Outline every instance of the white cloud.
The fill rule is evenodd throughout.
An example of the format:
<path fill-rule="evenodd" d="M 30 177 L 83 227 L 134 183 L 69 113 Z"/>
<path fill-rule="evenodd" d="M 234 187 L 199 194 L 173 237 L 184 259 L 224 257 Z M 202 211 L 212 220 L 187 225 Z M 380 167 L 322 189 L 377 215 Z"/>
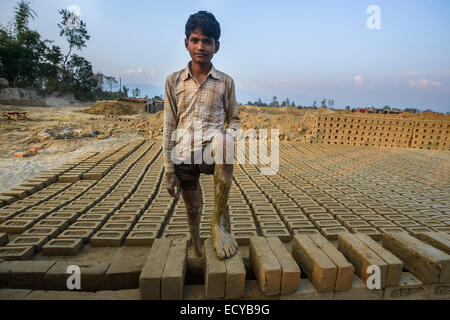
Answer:
<path fill-rule="evenodd" d="M 362 85 L 364 80 L 364 77 L 361 75 L 357 75 L 353 77 L 353 80 L 356 85 Z"/>
<path fill-rule="evenodd" d="M 426 88 L 431 86 L 434 87 L 441 87 L 442 85 L 442 83 L 438 81 L 435 81 L 427 79 L 421 79 L 417 80 L 410 80 L 409 83 L 410 87 L 421 88 Z"/>
<path fill-rule="evenodd" d="M 124 74 L 138 74 L 143 72 L 141 68 L 139 67 L 135 69 L 131 69 L 124 71 Z"/>

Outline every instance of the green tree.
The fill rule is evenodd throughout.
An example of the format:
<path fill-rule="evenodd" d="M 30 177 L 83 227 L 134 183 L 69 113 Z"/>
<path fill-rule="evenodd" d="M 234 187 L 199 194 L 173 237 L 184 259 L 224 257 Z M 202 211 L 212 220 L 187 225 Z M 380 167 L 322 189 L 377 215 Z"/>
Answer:
<path fill-rule="evenodd" d="M 141 92 L 139 88 L 136 88 L 132 90 L 132 94 L 134 98 L 136 98 L 140 96 Z"/>
<path fill-rule="evenodd" d="M 68 53 L 64 56 L 63 65 L 62 67 L 64 80 L 67 77 L 66 72 L 66 65 L 72 53 L 72 50 L 75 49 L 82 51 L 82 47 L 86 47 L 86 42 L 91 38 L 87 31 L 86 27 L 86 23 L 81 20 L 81 18 L 74 13 L 69 11 L 65 9 L 58 11 L 62 18 L 61 23 L 56 24 L 60 30 L 60 35 L 65 37 L 69 45 L 69 49 Z"/>
<path fill-rule="evenodd" d="M 273 96 L 272 101 L 270 105 L 272 107 L 279 107 L 279 103 L 276 96 Z"/>
<path fill-rule="evenodd" d="M 97 85 L 97 80 L 93 72 L 91 63 L 82 57 L 75 54 L 73 54 L 71 58 L 67 64 L 67 70 L 70 75 L 72 86 L 72 90 L 76 98 L 81 100 L 92 99 L 94 98 L 94 94 L 93 90 Z"/>
<path fill-rule="evenodd" d="M 118 83 L 118 82 L 115 77 L 111 76 L 105 76 L 104 79 L 105 84 L 109 89 L 110 95 L 112 92 L 113 88 L 117 88 L 116 87 Z"/>
<path fill-rule="evenodd" d="M 28 30 L 29 32 L 29 26 L 28 26 L 30 19 L 35 19 L 37 15 L 35 11 L 30 7 L 30 2 L 25 0 L 19 1 L 14 9 L 14 27 L 16 36 L 16 40 L 21 44 L 25 35 Z"/>
<path fill-rule="evenodd" d="M 5 74 L 4 73 L 5 71 L 3 63 L 1 57 L 0 58 L 0 77 L 4 77 Z"/>
<path fill-rule="evenodd" d="M 122 88 L 123 95 L 124 97 L 128 97 L 128 93 L 129 89 L 124 85 L 123 86 L 123 90 Z"/>

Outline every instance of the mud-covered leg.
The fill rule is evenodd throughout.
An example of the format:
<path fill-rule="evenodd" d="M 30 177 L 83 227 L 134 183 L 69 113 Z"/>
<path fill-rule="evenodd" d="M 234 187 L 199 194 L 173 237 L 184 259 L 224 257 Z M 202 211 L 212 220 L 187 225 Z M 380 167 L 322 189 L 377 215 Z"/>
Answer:
<path fill-rule="evenodd" d="M 222 165 L 216 161 L 214 171 L 214 193 L 215 199 L 213 216 L 211 220 L 211 232 L 215 249 L 219 259 L 229 258 L 236 254 L 237 250 L 237 243 L 226 230 L 225 225 L 225 216 L 229 193 L 232 180 L 233 170 L 233 160 L 229 161 L 222 161 Z M 216 149 L 218 146 L 225 149 L 225 144 L 219 144 L 221 143 L 215 145 Z M 234 148 L 234 142 L 227 143 L 228 145 L 232 145 Z M 225 150 L 222 154 L 225 155 Z"/>
<path fill-rule="evenodd" d="M 200 223 L 202 208 L 202 195 L 200 185 L 195 191 L 191 191 L 183 190 L 182 193 L 186 208 L 188 220 L 188 224 L 195 256 L 200 258 L 203 254 L 200 244 Z"/>

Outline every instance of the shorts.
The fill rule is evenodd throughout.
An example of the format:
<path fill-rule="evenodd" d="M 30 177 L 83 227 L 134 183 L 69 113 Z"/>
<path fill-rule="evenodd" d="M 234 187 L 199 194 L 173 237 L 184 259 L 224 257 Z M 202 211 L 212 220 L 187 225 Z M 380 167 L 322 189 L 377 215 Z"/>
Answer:
<path fill-rule="evenodd" d="M 198 189 L 199 183 L 199 179 L 200 173 L 207 174 L 209 175 L 214 174 L 215 163 L 209 164 L 205 163 L 204 161 L 200 164 L 194 164 L 194 157 L 192 153 L 191 160 L 192 158 L 191 164 L 187 164 L 183 163 L 174 165 L 175 169 L 175 173 L 178 178 L 180 182 L 181 188 L 183 190 L 190 191 L 194 191 Z"/>

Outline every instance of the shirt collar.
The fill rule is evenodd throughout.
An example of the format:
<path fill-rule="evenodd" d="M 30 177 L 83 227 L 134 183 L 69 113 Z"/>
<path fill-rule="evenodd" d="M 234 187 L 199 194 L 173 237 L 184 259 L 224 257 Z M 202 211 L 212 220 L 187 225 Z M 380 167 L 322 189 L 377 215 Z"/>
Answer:
<path fill-rule="evenodd" d="M 206 78 L 209 76 L 210 76 L 216 79 L 219 79 L 218 73 L 213 64 Z M 187 65 L 185 69 L 185 74 L 183 80 L 187 80 L 189 77 L 190 75 L 193 79 L 190 66 L 191 62 L 191 60 Z"/>

